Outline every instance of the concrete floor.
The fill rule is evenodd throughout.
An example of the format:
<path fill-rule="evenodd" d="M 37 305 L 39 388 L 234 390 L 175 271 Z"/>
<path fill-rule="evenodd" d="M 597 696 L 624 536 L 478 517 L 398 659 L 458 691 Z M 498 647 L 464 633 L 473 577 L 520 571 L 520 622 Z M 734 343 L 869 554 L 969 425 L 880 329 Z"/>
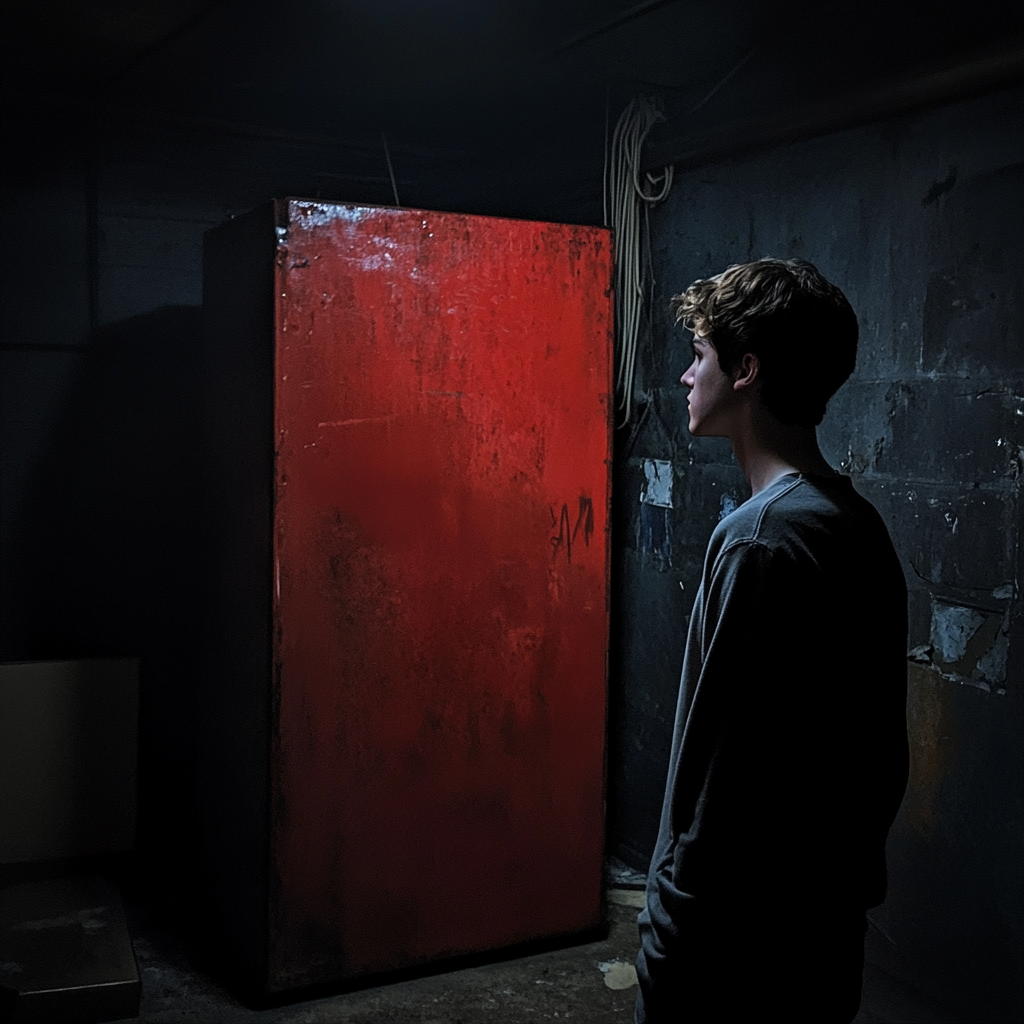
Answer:
<path fill-rule="evenodd" d="M 267 1024 L 318 1024 L 323 1021 L 356 1024 L 466 1024 L 565 1020 L 596 1024 L 631 1022 L 636 989 L 634 960 L 638 946 L 635 907 L 622 904 L 638 900 L 639 892 L 615 889 L 609 893 L 609 936 L 599 941 L 409 979 L 365 989 L 306 1000 L 270 1009 L 252 1010 L 199 970 L 171 934 L 148 926 L 145 921 L 133 923 L 134 944 L 143 987 L 140 1020 L 150 1022 L 240 1021 Z"/>
<path fill-rule="evenodd" d="M 399 981 L 361 990 L 324 996 L 262 1010 L 248 1008 L 196 966 L 196 959 L 170 931 L 161 928 L 143 907 L 131 911 L 133 939 L 143 985 L 140 1020 L 148 1022 L 246 1022 L 266 1024 L 508 1024 L 554 1020 L 598 1024 L 632 1022 L 636 989 L 634 961 L 638 946 L 636 915 L 643 896 L 639 890 L 614 887 L 608 888 L 608 935 L 598 941 Z M 953 1017 L 869 964 L 865 972 L 864 1000 L 855 1024 L 961 1024 L 963 1017 Z M 785 1019 L 785 1013 L 772 1012 L 771 1019 Z"/>

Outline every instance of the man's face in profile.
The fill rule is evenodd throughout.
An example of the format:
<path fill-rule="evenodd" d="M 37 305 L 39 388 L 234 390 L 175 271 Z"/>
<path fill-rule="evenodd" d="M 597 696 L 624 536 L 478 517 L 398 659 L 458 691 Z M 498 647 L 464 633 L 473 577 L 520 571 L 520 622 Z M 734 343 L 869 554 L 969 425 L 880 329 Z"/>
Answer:
<path fill-rule="evenodd" d="M 693 361 L 681 378 L 681 383 L 688 388 L 689 430 L 693 436 L 728 436 L 731 417 L 736 404 L 736 395 L 732 378 L 721 369 L 716 351 L 709 341 L 699 334 L 695 333 L 692 341 Z"/>

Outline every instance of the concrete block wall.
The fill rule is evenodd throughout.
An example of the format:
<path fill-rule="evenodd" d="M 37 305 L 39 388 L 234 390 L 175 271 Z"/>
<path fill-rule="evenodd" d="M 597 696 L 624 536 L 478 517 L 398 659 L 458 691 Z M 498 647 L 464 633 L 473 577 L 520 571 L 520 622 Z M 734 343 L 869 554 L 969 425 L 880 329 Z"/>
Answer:
<path fill-rule="evenodd" d="M 909 715 L 913 765 L 909 791 L 890 838 L 891 896 L 874 915 L 870 953 L 893 973 L 990 1021 L 1019 1019 L 1024 920 L 1022 781 L 1024 774 L 1024 623 L 1020 591 L 1024 417 L 1024 90 L 1017 88 L 678 174 L 669 201 L 651 212 L 653 303 L 638 374 L 639 429 L 622 428 L 616 476 L 616 574 L 610 768 L 610 844 L 625 859 L 641 867 L 654 845 L 684 634 L 707 540 L 721 513 L 750 494 L 725 441 L 689 437 L 680 375 L 691 359 L 685 333 L 672 327 L 668 298 L 694 280 L 761 256 L 806 257 L 845 290 L 860 318 L 861 338 L 856 373 L 833 400 L 819 434 L 824 452 L 881 511 L 900 554 L 910 589 Z M 670 560 L 653 551 L 639 499 L 646 459 L 669 461 L 674 468 L 674 499 L 668 517 Z M 870 637 L 836 636 L 835 657 Z"/>

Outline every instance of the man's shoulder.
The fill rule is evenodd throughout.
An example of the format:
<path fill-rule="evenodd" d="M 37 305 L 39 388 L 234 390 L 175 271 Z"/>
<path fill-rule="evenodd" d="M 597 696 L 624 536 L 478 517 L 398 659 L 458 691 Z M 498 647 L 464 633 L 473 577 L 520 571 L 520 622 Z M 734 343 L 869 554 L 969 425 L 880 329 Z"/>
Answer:
<path fill-rule="evenodd" d="M 906 603 L 906 586 L 903 568 L 881 516 L 870 502 L 856 492 L 847 476 L 817 480 L 794 475 L 781 478 L 723 519 L 713 533 L 705 566 L 705 584 L 708 589 L 746 588 L 771 598 L 789 616 L 847 614 L 854 605 L 877 609 L 884 604 L 884 616 L 898 633 Z"/>
<path fill-rule="evenodd" d="M 886 528 L 873 505 L 856 492 L 847 476 L 819 478 L 793 474 L 782 477 L 740 506 L 718 524 L 712 538 L 711 548 L 718 553 L 731 548 L 745 549 L 753 545 L 775 551 L 808 551 L 838 545 L 848 549 L 859 547 L 863 544 L 891 546 Z"/>

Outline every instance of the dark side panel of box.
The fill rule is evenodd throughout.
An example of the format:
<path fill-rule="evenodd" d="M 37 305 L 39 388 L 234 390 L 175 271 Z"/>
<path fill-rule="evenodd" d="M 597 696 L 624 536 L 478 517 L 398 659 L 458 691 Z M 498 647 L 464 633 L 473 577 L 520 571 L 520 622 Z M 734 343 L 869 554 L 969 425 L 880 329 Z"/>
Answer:
<path fill-rule="evenodd" d="M 273 204 L 268 204 L 207 232 L 204 248 L 204 438 L 201 469 L 206 496 L 205 535 L 207 578 L 202 581 L 204 632 L 199 728 L 200 792 L 202 801 L 205 871 L 211 910 L 225 945 L 223 951 L 245 987 L 262 992 L 266 980 L 268 863 L 268 774 L 272 644 L 271 640 L 273 433 L 273 288 L 275 233 Z"/>

